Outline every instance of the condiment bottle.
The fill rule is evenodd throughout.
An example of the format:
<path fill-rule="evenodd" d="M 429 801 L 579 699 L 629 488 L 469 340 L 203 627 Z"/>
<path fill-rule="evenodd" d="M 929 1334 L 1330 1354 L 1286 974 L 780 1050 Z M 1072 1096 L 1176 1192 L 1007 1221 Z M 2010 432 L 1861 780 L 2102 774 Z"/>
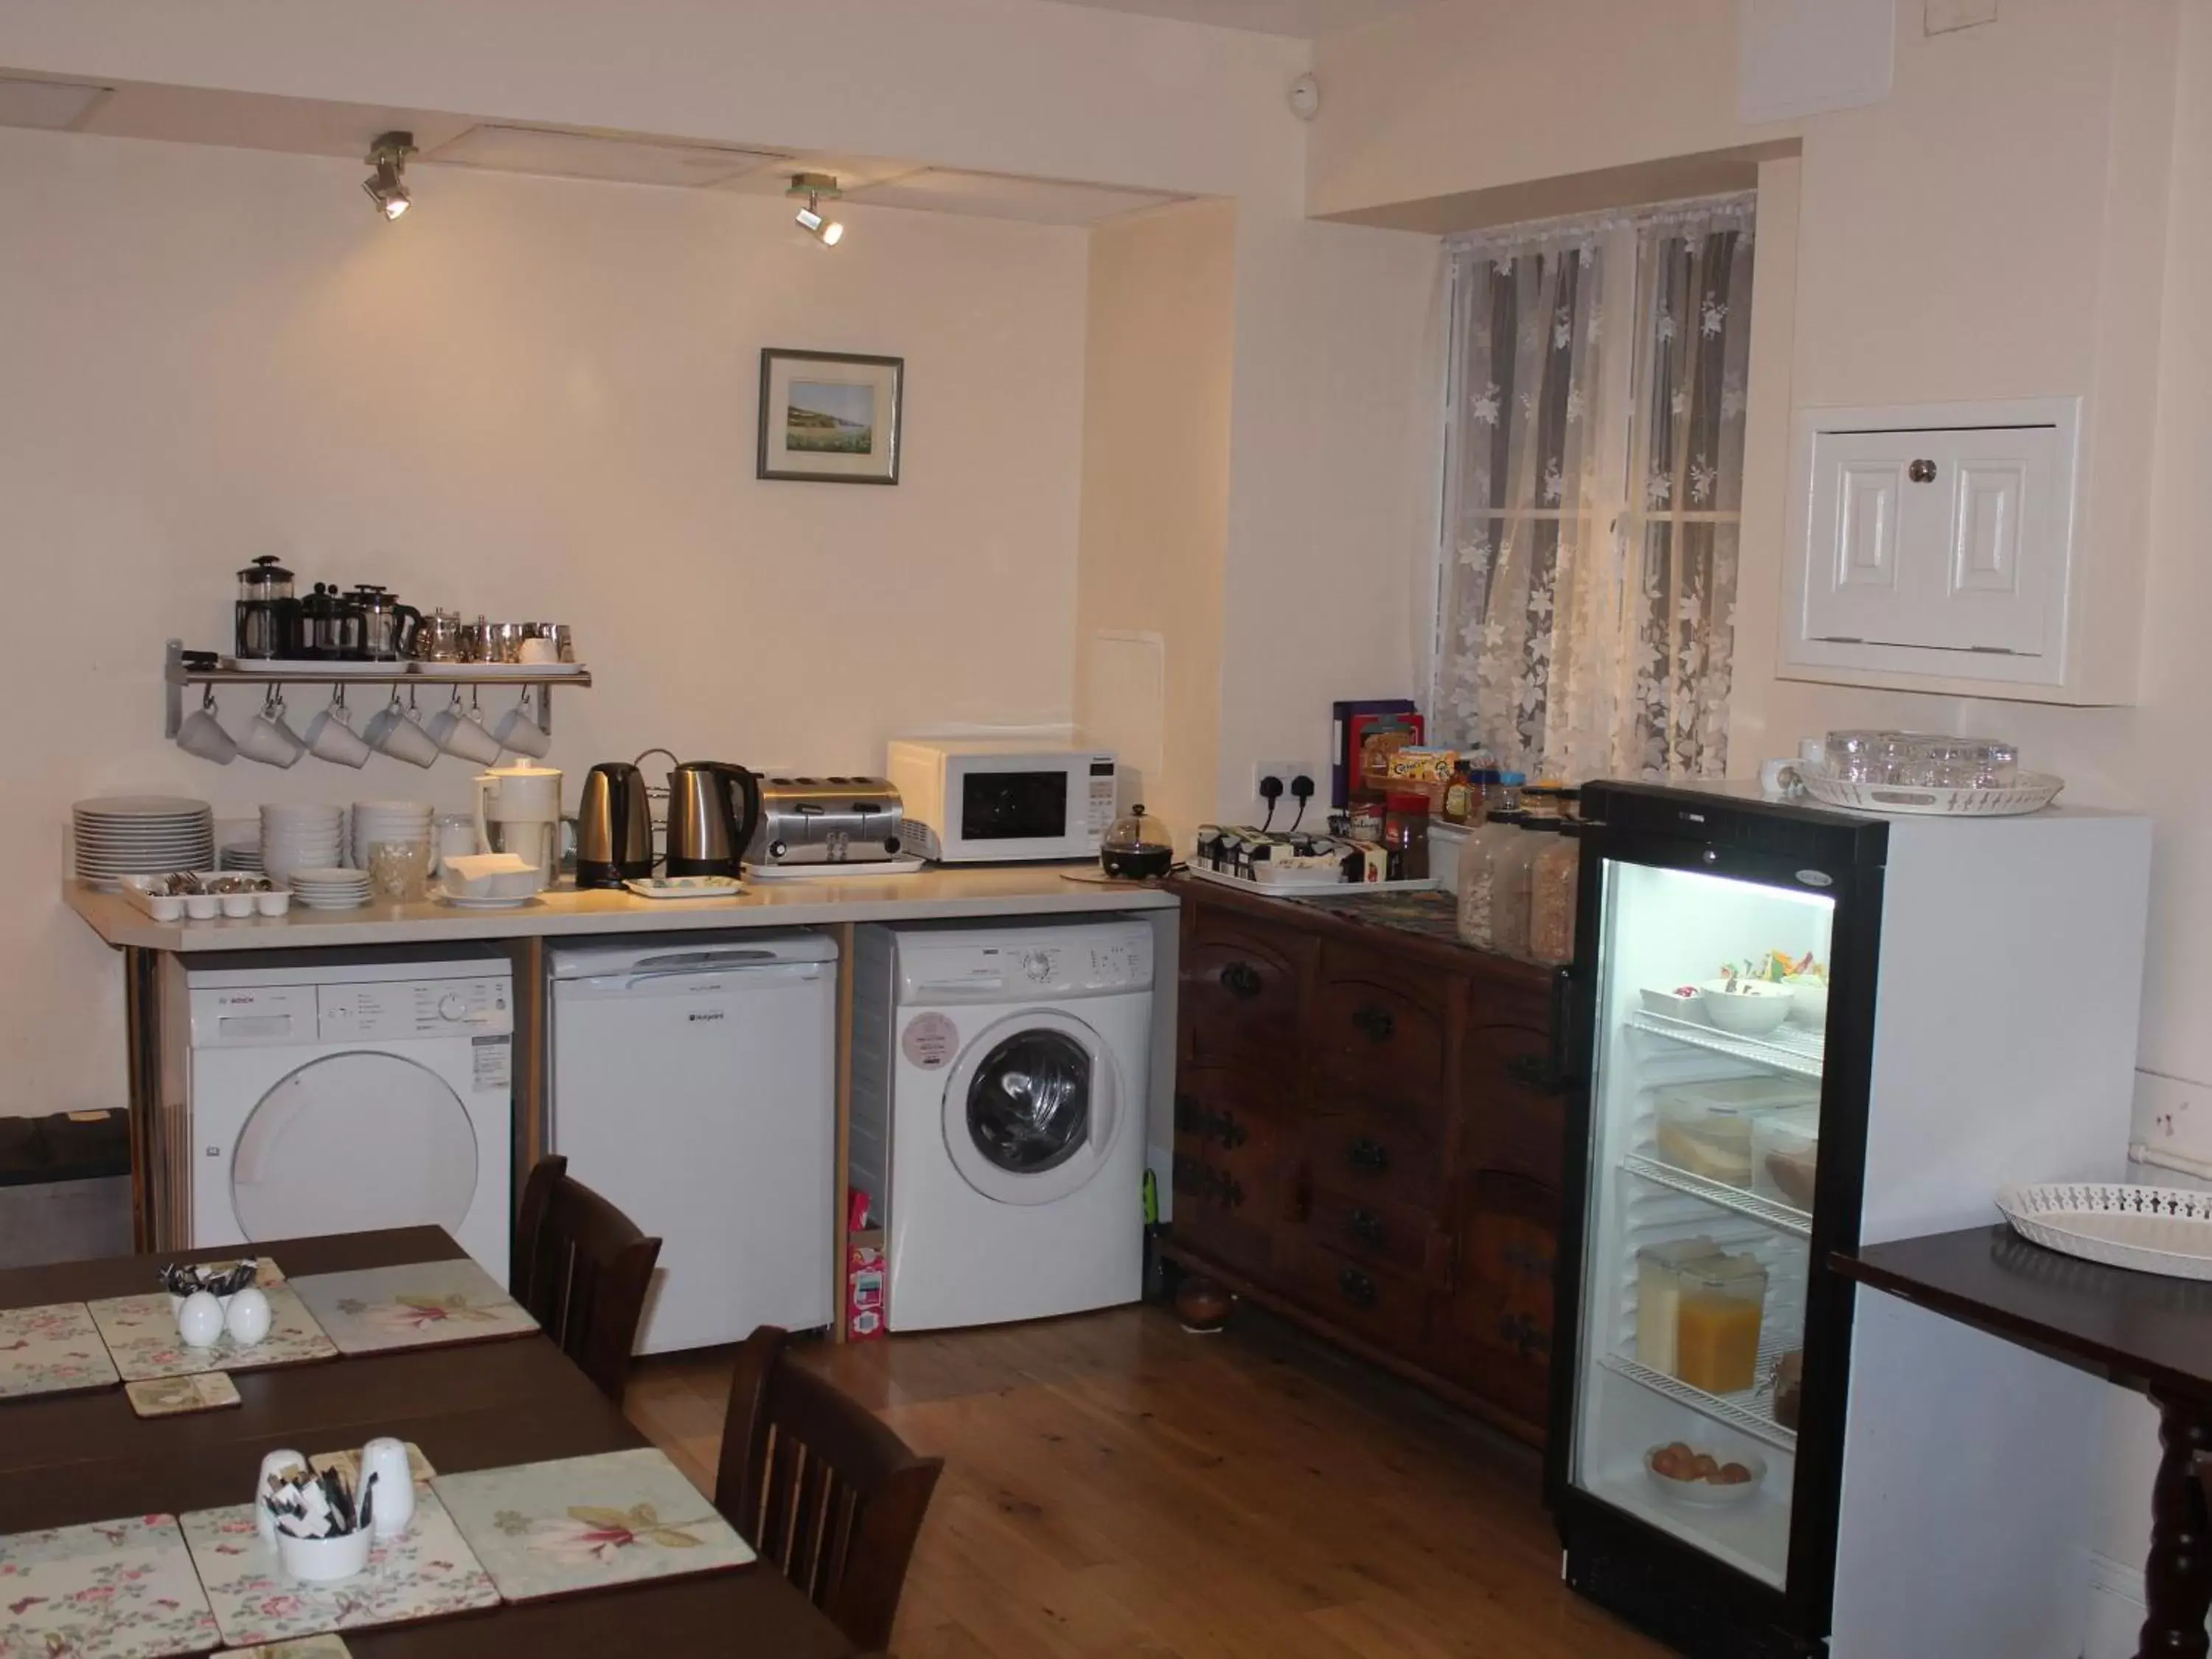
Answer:
<path fill-rule="evenodd" d="M 1392 792 L 1387 798 L 1382 841 L 1388 854 L 1387 878 L 1393 880 L 1414 880 L 1425 878 L 1428 874 L 1428 838 L 1429 799 L 1425 793 L 1409 791 Z"/>
<path fill-rule="evenodd" d="M 1512 770 L 1502 770 L 1498 775 L 1498 802 L 1503 810 L 1518 811 L 1523 808 L 1522 792 L 1526 781 L 1524 774 Z"/>

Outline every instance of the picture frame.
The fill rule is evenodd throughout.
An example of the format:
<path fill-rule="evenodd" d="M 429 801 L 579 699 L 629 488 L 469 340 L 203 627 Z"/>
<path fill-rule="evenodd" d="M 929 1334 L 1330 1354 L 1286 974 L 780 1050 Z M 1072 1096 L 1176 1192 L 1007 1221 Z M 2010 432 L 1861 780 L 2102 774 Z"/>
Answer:
<path fill-rule="evenodd" d="M 899 357 L 769 348 L 762 349 L 757 477 L 766 480 L 896 485 L 900 480 L 904 359 Z"/>

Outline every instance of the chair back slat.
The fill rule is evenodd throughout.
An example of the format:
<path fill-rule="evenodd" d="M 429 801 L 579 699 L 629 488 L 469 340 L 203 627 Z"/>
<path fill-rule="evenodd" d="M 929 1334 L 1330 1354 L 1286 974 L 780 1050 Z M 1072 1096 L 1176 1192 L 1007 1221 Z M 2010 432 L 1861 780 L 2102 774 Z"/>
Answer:
<path fill-rule="evenodd" d="M 787 1333 L 764 1326 L 750 1337 L 740 1353 L 721 1449 L 715 1503 L 764 1559 L 777 1566 L 863 1650 L 885 1649 L 914 1546 L 942 1467 L 942 1459 L 916 1457 L 889 1428 L 827 1381 L 792 1363 L 785 1350 Z"/>
<path fill-rule="evenodd" d="M 511 1292 L 569 1358 L 616 1403 L 620 1404 L 661 1240 L 646 1235 L 615 1206 L 567 1174 L 567 1159 L 555 1154 L 539 1163 L 526 1184 L 512 1258 Z"/>

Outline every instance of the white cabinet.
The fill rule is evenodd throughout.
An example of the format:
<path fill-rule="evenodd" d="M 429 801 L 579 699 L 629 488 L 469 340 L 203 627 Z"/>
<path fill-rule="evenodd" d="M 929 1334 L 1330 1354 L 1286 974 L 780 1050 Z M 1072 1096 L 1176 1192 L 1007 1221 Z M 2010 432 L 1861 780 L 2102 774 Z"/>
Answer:
<path fill-rule="evenodd" d="M 2075 570 L 2076 400 L 2069 398 L 1866 410 L 1810 410 L 1798 415 L 1784 612 L 1783 672 L 1786 676 L 1877 684 L 1986 682 L 1983 695 L 2063 697 L 2068 678 L 2068 620 Z"/>

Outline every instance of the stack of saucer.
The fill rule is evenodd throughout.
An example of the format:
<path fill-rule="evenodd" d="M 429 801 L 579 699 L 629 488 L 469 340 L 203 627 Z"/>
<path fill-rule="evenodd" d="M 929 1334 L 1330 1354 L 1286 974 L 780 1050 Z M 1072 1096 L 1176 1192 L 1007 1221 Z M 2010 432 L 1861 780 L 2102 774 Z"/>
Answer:
<path fill-rule="evenodd" d="M 433 804 L 427 802 L 393 800 L 371 801 L 355 801 L 351 814 L 351 861 L 356 867 L 368 868 L 369 847 L 380 842 L 409 842 L 428 845 L 432 838 Z"/>
<path fill-rule="evenodd" d="M 81 880 L 112 888 L 124 875 L 208 870 L 213 864 L 212 809 L 204 800 L 157 796 L 97 797 L 76 803 L 72 809 L 75 870 Z"/>
<path fill-rule="evenodd" d="M 218 850 L 217 866 L 219 871 L 258 873 L 262 872 L 262 857 L 258 835 L 226 843 Z"/>
<path fill-rule="evenodd" d="M 261 866 L 264 873 L 281 882 L 301 869 L 325 869 L 339 865 L 344 855 L 343 809 L 317 805 L 270 805 L 261 806 Z"/>
<path fill-rule="evenodd" d="M 307 908 L 318 910 L 337 910 L 357 908 L 368 902 L 372 880 L 366 871 L 334 867 L 306 867 L 291 870 L 288 882 L 296 899 Z"/>

